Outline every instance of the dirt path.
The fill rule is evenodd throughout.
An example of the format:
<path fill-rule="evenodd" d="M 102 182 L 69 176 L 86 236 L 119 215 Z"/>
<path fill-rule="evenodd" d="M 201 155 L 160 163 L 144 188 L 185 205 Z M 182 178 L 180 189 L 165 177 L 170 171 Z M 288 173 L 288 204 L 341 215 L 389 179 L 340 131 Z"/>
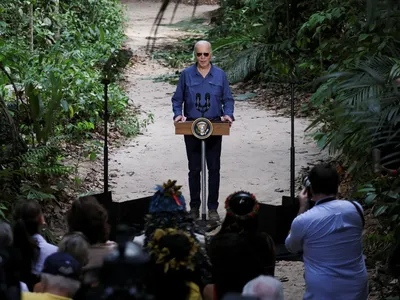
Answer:
<path fill-rule="evenodd" d="M 160 5 L 156 2 L 145 2 L 132 0 L 125 2 L 129 19 L 127 26 L 128 44 L 136 55 L 143 57 L 144 61 L 127 70 L 128 91 L 131 101 L 136 105 L 140 105 L 144 116 L 148 113 L 154 114 L 154 124 L 149 125 L 146 132 L 133 140 L 128 140 L 122 147 L 113 149 L 110 155 L 110 174 L 114 183 L 112 187 L 114 201 L 122 201 L 139 198 L 153 193 L 154 186 L 170 179 L 175 179 L 182 185 L 185 198 L 189 201 L 189 194 L 187 182 L 187 160 L 182 136 L 174 136 L 174 126 L 172 121 L 171 96 L 176 87 L 166 83 L 154 83 L 149 77 L 170 73 L 175 70 L 168 70 L 146 56 L 144 50 L 150 34 L 150 29 Z M 290 139 L 290 118 L 275 117 L 273 113 L 256 109 L 250 104 L 244 101 L 237 101 L 235 105 L 235 121 L 231 130 L 231 135 L 223 139 L 220 199 L 219 213 L 223 214 L 224 210 L 222 203 L 229 194 L 240 189 L 247 190 L 255 194 L 260 201 L 273 204 L 280 204 L 282 195 L 289 195 Z M 285 277 L 289 280 L 285 284 L 285 299 L 300 299 L 304 289 L 303 270 L 302 263 L 282 262 L 277 265 L 277 277 Z M 304 138 L 304 130 L 308 122 L 303 119 L 296 119 L 295 130 L 296 154 L 296 171 L 309 162 L 319 158 L 320 153 L 311 141 Z M 175 41 L 176 37 L 183 34 L 175 29 L 163 26 L 159 30 L 157 43 L 170 43 Z M 180 4 L 174 23 L 191 17 L 193 7 Z M 205 5 L 197 8 L 196 17 L 218 7 Z M 164 17 L 164 22 L 168 23 L 172 14 L 172 6 Z"/>

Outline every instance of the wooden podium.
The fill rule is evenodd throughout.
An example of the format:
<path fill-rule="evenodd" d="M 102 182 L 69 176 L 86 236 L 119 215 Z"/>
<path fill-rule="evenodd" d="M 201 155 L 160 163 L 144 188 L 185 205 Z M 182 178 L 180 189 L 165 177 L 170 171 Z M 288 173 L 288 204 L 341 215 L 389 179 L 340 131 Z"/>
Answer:
<path fill-rule="evenodd" d="M 211 136 L 212 135 L 230 135 L 230 125 L 228 121 L 212 121 L 213 129 Z M 175 122 L 175 134 L 178 135 L 193 135 L 192 130 L 192 126 L 194 121 L 187 121 L 183 122 Z"/>
<path fill-rule="evenodd" d="M 227 121 L 211 121 L 203 117 L 195 119 L 194 121 L 175 122 L 175 134 L 180 135 L 192 135 L 201 140 L 201 188 L 202 216 L 201 218 L 203 222 L 207 222 L 206 215 L 207 200 L 206 181 L 206 174 L 207 170 L 206 163 L 206 149 L 205 142 L 207 138 L 213 135 L 230 135 L 230 123 Z"/>

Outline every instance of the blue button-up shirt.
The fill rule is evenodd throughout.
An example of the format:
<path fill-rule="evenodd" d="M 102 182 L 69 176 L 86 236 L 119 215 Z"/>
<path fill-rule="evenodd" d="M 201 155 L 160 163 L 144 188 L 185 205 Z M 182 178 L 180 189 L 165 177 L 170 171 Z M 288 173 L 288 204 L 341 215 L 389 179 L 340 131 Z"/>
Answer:
<path fill-rule="evenodd" d="M 200 104 L 205 106 L 206 100 L 206 94 L 210 94 L 210 108 L 203 116 L 209 119 L 215 119 L 225 115 L 227 115 L 234 119 L 234 102 L 229 85 L 226 74 L 223 70 L 213 65 L 205 78 L 199 73 L 196 63 L 182 71 L 176 90 L 172 99 L 172 103 L 174 118 L 180 115 L 183 115 L 189 119 L 195 119 L 200 117 L 203 115 L 196 109 L 196 94 L 200 94 Z"/>
<path fill-rule="evenodd" d="M 363 256 L 362 235 L 363 227 L 361 218 L 355 207 L 349 201 L 335 200 L 316 206 L 295 218 L 291 226 L 291 230 L 285 244 L 288 250 L 292 252 L 303 252 L 304 265 L 305 271 L 306 292 L 303 299 L 330 300 L 366 300 L 368 296 L 368 277 Z M 362 212 L 362 207 L 357 204 Z"/>

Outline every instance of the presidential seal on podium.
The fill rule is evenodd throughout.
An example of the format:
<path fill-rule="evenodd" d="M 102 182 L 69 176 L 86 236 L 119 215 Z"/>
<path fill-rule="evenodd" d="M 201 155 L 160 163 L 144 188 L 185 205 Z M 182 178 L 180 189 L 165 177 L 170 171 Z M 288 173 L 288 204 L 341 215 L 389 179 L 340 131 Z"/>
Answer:
<path fill-rule="evenodd" d="M 192 134 L 197 138 L 202 140 L 206 139 L 213 134 L 213 125 L 211 121 L 209 119 L 201 117 L 193 121 L 192 126 Z"/>

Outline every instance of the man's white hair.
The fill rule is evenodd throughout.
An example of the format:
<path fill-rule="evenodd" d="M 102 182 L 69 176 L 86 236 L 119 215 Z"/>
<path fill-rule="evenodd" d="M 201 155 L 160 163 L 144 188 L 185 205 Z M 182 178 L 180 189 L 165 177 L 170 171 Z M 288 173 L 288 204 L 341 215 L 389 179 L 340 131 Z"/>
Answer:
<path fill-rule="evenodd" d="M 242 293 L 243 296 L 255 296 L 262 300 L 284 300 L 282 283 L 278 280 L 270 276 L 260 276 L 248 282 L 244 287 Z"/>
<path fill-rule="evenodd" d="M 211 43 L 205 40 L 199 40 L 201 41 L 196 42 L 194 46 L 193 53 L 193 60 L 196 60 L 196 54 L 197 50 L 196 52 L 198 46 L 201 45 L 207 45 L 209 47 L 210 51 L 210 55 L 212 55 L 212 47 Z"/>
<path fill-rule="evenodd" d="M 81 283 L 79 281 L 64 277 L 65 276 L 54 275 L 45 273 L 41 273 L 41 282 L 43 286 L 44 290 L 43 293 L 47 292 L 45 291 L 50 289 L 55 290 L 61 290 L 66 293 L 67 293 L 68 297 L 73 298 L 76 293 L 80 287 Z"/>

